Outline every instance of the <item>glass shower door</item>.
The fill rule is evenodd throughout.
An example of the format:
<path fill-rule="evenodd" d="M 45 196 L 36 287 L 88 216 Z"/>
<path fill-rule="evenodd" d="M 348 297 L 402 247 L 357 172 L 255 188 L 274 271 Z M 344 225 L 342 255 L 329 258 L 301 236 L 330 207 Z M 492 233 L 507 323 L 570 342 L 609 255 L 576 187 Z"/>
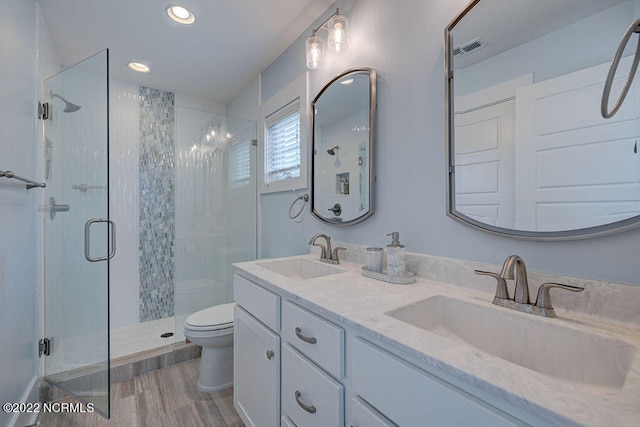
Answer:
<path fill-rule="evenodd" d="M 44 122 L 45 145 L 44 149 L 46 189 L 44 202 L 41 208 L 44 226 L 44 333 L 50 344 L 44 365 L 46 379 L 74 396 L 108 418 L 110 410 L 109 351 L 109 259 L 115 251 L 114 226 L 109 220 L 108 189 L 108 51 L 105 50 L 44 81 L 44 102 L 49 103 L 49 117 Z"/>

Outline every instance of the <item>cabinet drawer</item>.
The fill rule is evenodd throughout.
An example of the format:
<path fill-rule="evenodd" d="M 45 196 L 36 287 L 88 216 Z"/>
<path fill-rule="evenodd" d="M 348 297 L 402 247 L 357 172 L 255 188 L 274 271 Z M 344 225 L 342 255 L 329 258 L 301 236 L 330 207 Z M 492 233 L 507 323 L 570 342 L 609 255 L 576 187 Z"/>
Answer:
<path fill-rule="evenodd" d="M 353 356 L 351 360 L 351 369 L 354 393 L 360 396 L 396 424 L 403 426 L 412 426 L 425 425 L 425 420 L 429 420 L 430 425 L 463 425 L 503 427 L 516 425 L 509 416 L 487 405 L 466 393 L 385 351 L 359 338 L 352 340 L 353 348 Z"/>
<path fill-rule="evenodd" d="M 234 275 L 233 281 L 234 287 L 234 298 L 236 303 L 241 306 L 264 324 L 277 333 L 280 329 L 280 297 L 276 294 L 238 275 Z"/>
<path fill-rule="evenodd" d="M 283 344 L 281 355 L 282 366 L 281 393 L 282 411 L 296 426 L 313 427 L 343 426 L 344 421 L 344 390 L 342 385 L 336 381 L 291 347 Z"/>
<path fill-rule="evenodd" d="M 351 423 L 351 427 L 396 427 L 396 426 L 368 404 L 358 397 L 354 397 L 352 400 Z"/>
<path fill-rule="evenodd" d="M 282 307 L 282 330 L 281 335 L 285 340 L 336 378 L 341 379 L 344 375 L 344 330 L 298 306 L 286 301 Z"/>

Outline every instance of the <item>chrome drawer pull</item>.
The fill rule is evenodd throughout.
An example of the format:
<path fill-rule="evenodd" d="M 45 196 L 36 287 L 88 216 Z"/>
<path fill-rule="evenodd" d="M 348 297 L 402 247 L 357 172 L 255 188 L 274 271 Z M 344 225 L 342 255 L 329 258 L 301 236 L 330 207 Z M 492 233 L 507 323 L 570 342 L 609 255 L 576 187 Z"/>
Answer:
<path fill-rule="evenodd" d="M 270 360 L 274 357 L 275 353 L 271 350 L 267 350 L 266 353 L 267 358 Z"/>
<path fill-rule="evenodd" d="M 313 405 L 308 405 L 301 401 L 300 396 L 301 398 L 301 394 L 297 389 L 295 393 L 295 398 L 298 405 L 303 409 L 309 413 L 313 414 L 316 413 L 316 407 Z"/>
<path fill-rule="evenodd" d="M 301 340 L 310 344 L 316 344 L 317 341 L 315 337 L 308 337 L 302 334 L 301 328 L 300 327 L 296 327 L 295 330 L 296 336 Z"/>

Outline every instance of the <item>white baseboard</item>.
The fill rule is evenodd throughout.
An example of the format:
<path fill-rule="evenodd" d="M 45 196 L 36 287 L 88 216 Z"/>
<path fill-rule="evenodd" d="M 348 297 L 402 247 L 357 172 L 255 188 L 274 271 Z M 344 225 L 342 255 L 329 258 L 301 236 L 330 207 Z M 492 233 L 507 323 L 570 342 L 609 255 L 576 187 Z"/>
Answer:
<path fill-rule="evenodd" d="M 35 376 L 30 383 L 20 401 L 24 403 L 34 403 L 39 402 L 39 396 L 40 380 L 38 376 Z M 17 427 L 22 427 L 36 424 L 38 413 L 15 413 L 8 426 Z"/>

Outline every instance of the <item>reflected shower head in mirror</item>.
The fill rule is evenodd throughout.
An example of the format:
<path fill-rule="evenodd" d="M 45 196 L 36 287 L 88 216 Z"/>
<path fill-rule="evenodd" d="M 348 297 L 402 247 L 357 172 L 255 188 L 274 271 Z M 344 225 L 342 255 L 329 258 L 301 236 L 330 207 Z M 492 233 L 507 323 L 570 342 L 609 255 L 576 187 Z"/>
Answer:
<path fill-rule="evenodd" d="M 337 144 L 336 146 L 332 148 L 327 150 L 327 153 L 332 156 L 336 154 L 336 152 L 339 148 L 339 147 Z"/>
<path fill-rule="evenodd" d="M 57 97 L 62 100 L 65 104 L 65 108 L 64 108 L 63 112 L 67 113 L 71 113 L 77 111 L 82 107 L 80 106 L 75 104 L 71 102 L 70 102 L 63 97 L 50 91 L 50 97 L 52 98 Z"/>

